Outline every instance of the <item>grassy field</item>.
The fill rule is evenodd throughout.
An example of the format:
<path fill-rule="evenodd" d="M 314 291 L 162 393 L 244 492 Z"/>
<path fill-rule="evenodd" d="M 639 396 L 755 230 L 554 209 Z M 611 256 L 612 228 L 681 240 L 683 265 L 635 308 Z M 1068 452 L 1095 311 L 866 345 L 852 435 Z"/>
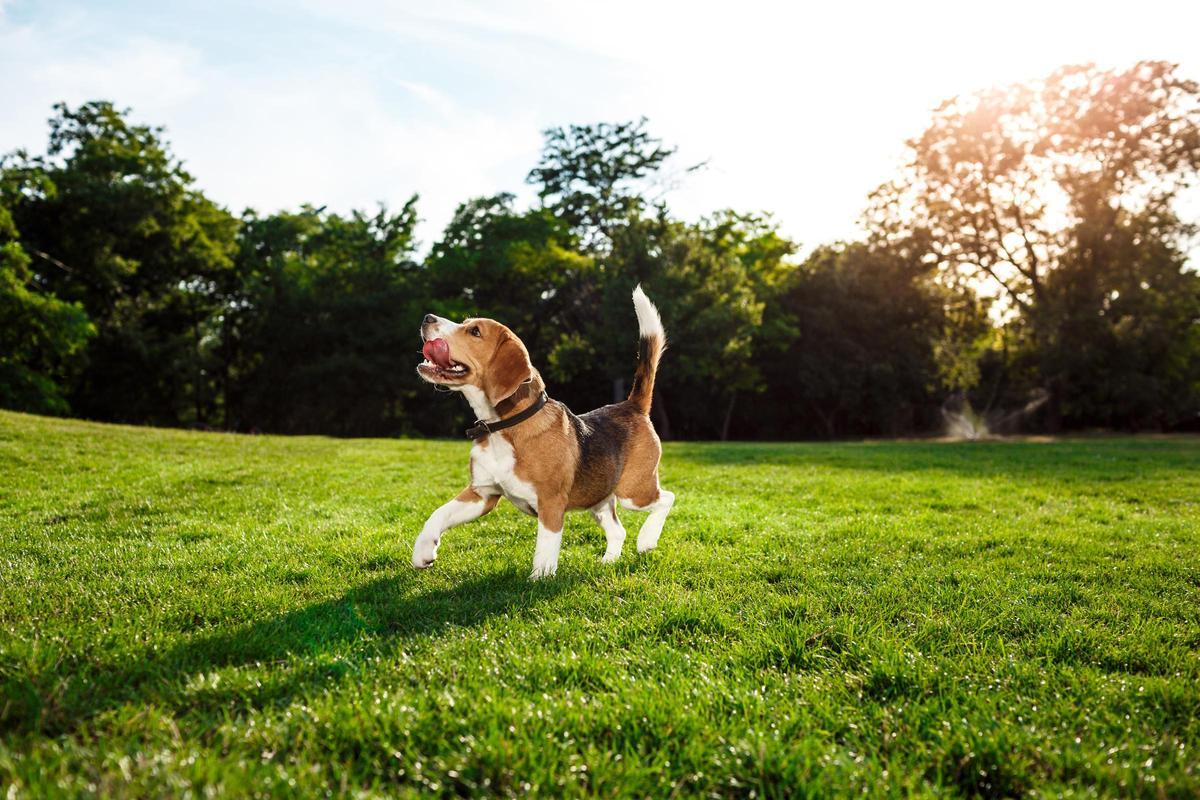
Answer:
<path fill-rule="evenodd" d="M 485 520 L 448 532 L 433 570 L 410 569 L 411 544 L 427 514 L 464 485 L 467 442 L 251 437 L 127 428 L 0 413 L 0 798 L 100 792 L 117 796 L 505 794 L 644 796 L 1014 795 L 1197 797 L 1200 781 L 1200 440 L 1099 438 L 1052 442 L 669 445 L 662 480 L 679 495 L 658 551 L 640 558 L 632 550 L 640 515 L 623 514 L 631 535 L 618 565 L 600 565 L 604 536 L 586 515 L 570 517 L 557 578 L 528 583 L 535 524 L 506 503 Z"/>

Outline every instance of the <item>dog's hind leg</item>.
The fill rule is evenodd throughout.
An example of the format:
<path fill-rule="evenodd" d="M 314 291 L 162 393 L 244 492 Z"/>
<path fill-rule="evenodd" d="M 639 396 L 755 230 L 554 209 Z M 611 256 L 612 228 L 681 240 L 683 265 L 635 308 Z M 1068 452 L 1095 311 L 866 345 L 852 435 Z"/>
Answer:
<path fill-rule="evenodd" d="M 436 560 L 438 547 L 443 533 L 450 528 L 476 519 L 488 513 L 497 505 L 500 494 L 484 495 L 472 487 L 467 487 L 454 499 L 435 510 L 428 519 L 415 542 L 412 563 L 415 568 L 422 569 L 428 567 Z"/>
<path fill-rule="evenodd" d="M 601 527 L 606 535 L 607 545 L 602 561 L 607 564 L 616 561 L 620 556 L 626 536 L 626 532 L 616 515 L 615 502 L 614 497 L 610 497 L 591 509 L 592 516 Z"/>
<path fill-rule="evenodd" d="M 658 487 L 651 497 L 620 498 L 622 506 L 628 509 L 640 511 L 648 511 L 649 515 L 640 529 L 637 541 L 638 552 L 646 552 L 653 549 L 657 546 L 665 521 L 673 506 L 676 494 Z"/>

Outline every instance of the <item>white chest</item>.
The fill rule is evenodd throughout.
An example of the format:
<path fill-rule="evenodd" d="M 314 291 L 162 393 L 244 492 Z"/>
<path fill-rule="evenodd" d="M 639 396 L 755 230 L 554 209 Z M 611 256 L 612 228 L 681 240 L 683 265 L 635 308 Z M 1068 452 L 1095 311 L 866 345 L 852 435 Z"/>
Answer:
<path fill-rule="evenodd" d="M 480 488 L 497 487 L 510 502 L 526 513 L 536 514 L 537 504 L 537 496 L 535 488 L 529 483 L 518 478 L 515 472 L 515 455 L 509 442 L 502 435 L 494 434 L 488 437 L 486 448 L 477 443 L 471 449 L 472 469 L 472 485 Z"/>

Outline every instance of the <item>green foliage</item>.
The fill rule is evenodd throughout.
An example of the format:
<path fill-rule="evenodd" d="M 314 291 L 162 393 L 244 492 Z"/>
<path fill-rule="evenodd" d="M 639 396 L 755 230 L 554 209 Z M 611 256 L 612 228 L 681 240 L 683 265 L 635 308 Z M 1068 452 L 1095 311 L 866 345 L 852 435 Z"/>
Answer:
<path fill-rule="evenodd" d="M 625 309 L 632 287 L 643 282 L 668 324 L 670 369 L 662 369 L 656 388 L 665 416 L 658 420 L 666 435 L 712 438 L 727 435 L 737 393 L 758 392 L 764 388 L 754 351 L 756 333 L 761 329 L 766 293 L 789 268 L 783 261 L 793 250 L 770 225 L 757 218 L 723 214 L 694 226 L 660 214 L 631 219 L 614 233 L 611 250 L 604 263 L 609 284 L 601 306 L 609 310 L 600 334 L 593 338 L 607 345 L 602 361 L 611 377 L 627 375 L 636 340 Z"/>
<path fill-rule="evenodd" d="M 1186 257 L 1175 245 L 1178 221 L 1167 215 L 1117 213 L 1111 224 L 1082 223 L 1075 235 L 1079 243 L 1047 281 L 1045 313 L 1050 331 L 1031 355 L 1041 374 L 1055 381 L 1061 415 L 1070 426 L 1095 425 L 1128 429 L 1161 428 L 1195 415 L 1200 407 L 1200 275 L 1186 267 Z"/>
<path fill-rule="evenodd" d="M 205 345 L 205 325 L 214 308 L 211 284 L 232 267 L 238 221 L 192 188 L 192 180 L 162 141 L 160 129 L 130 123 L 126 113 L 105 102 L 89 102 L 75 109 L 56 104 L 46 156 L 32 157 L 20 150 L 4 160 L 5 181 L 17 185 L 9 194 L 11 211 L 26 251 L 38 258 L 39 287 L 65 300 L 80 303 L 99 332 L 87 351 L 85 372 L 71 388 L 71 405 L 77 413 L 109 419 L 172 424 L 211 421 L 218 399 L 210 381 L 210 360 Z"/>
<path fill-rule="evenodd" d="M 942 292 L 931 280 L 933 267 L 891 249 L 875 250 L 862 243 L 818 249 L 792 274 L 774 310 L 796 334 L 767 360 L 766 372 L 771 375 L 772 395 L 754 408 L 753 415 L 776 435 L 837 436 L 853 432 L 888 434 L 931 427 L 941 391 L 937 343 L 946 323 Z"/>
<path fill-rule="evenodd" d="M 602 566 L 603 535 L 586 514 L 568 516 L 559 575 L 536 585 L 526 580 L 534 536 L 532 521 L 505 503 L 483 520 L 448 533 L 433 570 L 411 570 L 409 548 L 427 512 L 462 488 L 468 443 L 259 437 L 128 428 L 0 413 L 0 473 L 5 476 L 0 530 L 0 783 L 17 796 L 413 796 L 504 795 L 647 797 L 1015 796 L 1194 797 L 1200 790 L 1195 754 L 1200 745 L 1200 603 L 1195 602 L 1200 574 L 1200 446 L 1194 438 L 1096 438 L 1043 442 L 666 445 L 662 478 L 680 497 L 657 552 Z"/>
<path fill-rule="evenodd" d="M 333 214 L 314 208 L 234 217 L 199 192 L 157 128 L 139 124 L 108 102 L 55 107 L 45 156 L 16 151 L 0 161 L 0 209 L 6 216 L 0 284 L 6 308 L 0 354 L 3 405 L 143 423 L 337 435 L 451 434 L 471 415 L 465 404 L 436 400 L 415 375 L 417 321 L 426 313 L 497 317 L 522 336 L 555 397 L 580 411 L 625 396 L 637 342 L 629 293 L 641 281 L 662 312 L 672 345 L 657 385 L 653 417 L 664 437 L 705 438 L 906 434 L 939 429 L 943 403 L 967 400 L 989 418 L 1028 421 L 1031 397 L 1050 397 L 1033 425 L 1170 429 L 1200 420 L 1200 281 L 1186 260 L 1195 225 L 1178 215 L 1179 192 L 1200 174 L 1200 88 L 1163 62 L 1142 62 L 1123 72 L 1069 66 L 1034 84 L 994 88 L 946 101 L 912 145 L 912 163 L 870 199 L 865 242 L 817 248 L 803 266 L 770 217 L 726 210 L 695 222 L 677 218 L 653 192 L 674 180 L 663 174 L 675 150 L 650 134 L 646 120 L 551 128 L 529 182 L 536 186 L 541 207 L 519 209 L 510 193 L 465 202 L 426 257 L 416 253 L 416 197 L 397 212 Z"/>
<path fill-rule="evenodd" d="M 488 198 L 478 198 L 460 206 L 426 263 L 427 289 L 437 306 L 438 313 L 448 317 L 485 316 L 497 318 L 517 331 L 540 364 L 571 329 L 576 306 L 580 301 L 582 288 L 595 281 L 595 259 L 579 252 L 578 241 L 571 229 L 546 208 L 520 212 L 513 209 L 513 195 L 503 194 Z"/>
<path fill-rule="evenodd" d="M 942 308 L 942 323 L 940 335 L 933 336 L 933 352 L 938 371 L 940 388 L 954 392 L 966 393 L 981 384 L 981 362 L 995 345 L 997 333 L 987 315 L 986 304 L 973 291 L 961 286 L 951 286 L 932 293 L 934 297 L 941 296 Z"/>
<path fill-rule="evenodd" d="M 77 367 L 81 350 L 95 331 L 78 304 L 66 303 L 51 294 L 40 292 L 33 285 L 34 277 L 29 267 L 30 259 L 16 239 L 17 232 L 7 209 L 0 202 L 0 407 L 44 413 L 66 414 L 70 410 L 61 388 Z"/>
<path fill-rule="evenodd" d="M 412 257 L 417 201 L 415 196 L 396 214 L 382 207 L 374 216 L 355 212 L 345 217 L 307 208 L 298 213 L 260 218 L 250 213 L 244 218 L 237 267 L 239 281 L 225 300 L 223 327 L 228 426 L 290 433 L 395 434 L 408 424 L 400 410 L 406 377 L 413 372 L 415 329 L 425 304 L 412 290 L 418 283 L 418 269 Z"/>
<path fill-rule="evenodd" d="M 1200 84 L 1181 77 L 1172 63 L 1144 61 L 1122 71 L 1106 71 L 1091 65 L 1064 67 L 1042 81 L 989 89 L 949 100 L 938 108 L 926 133 L 910 142 L 912 160 L 901 176 L 875 193 L 866 219 L 877 247 L 921 247 L 948 284 L 995 290 L 999 307 L 1007 311 L 1023 351 L 1006 355 L 1028 383 L 1051 389 L 1050 424 L 1163 427 L 1194 418 L 1198 412 L 1196 326 L 1199 320 L 1194 277 L 1183 256 L 1196 226 L 1182 222 L 1174 211 L 1181 193 L 1200 176 Z"/>
<path fill-rule="evenodd" d="M 566 384 L 565 400 L 595 406 L 597 396 L 575 388 L 613 385 L 613 400 L 623 397 L 635 342 L 628 300 L 632 287 L 644 281 L 670 326 L 671 369 L 662 371 L 657 387 L 656 420 L 663 434 L 728 438 L 738 393 L 763 391 L 764 385 L 753 355 L 756 334 L 760 332 L 765 303 L 791 269 L 786 259 L 796 250 L 766 218 L 726 211 L 696 225 L 672 219 L 662 205 L 649 211 L 640 192 L 647 181 L 654 179 L 674 151 L 649 135 L 645 121 L 548 129 L 541 162 L 529 175 L 547 209 L 569 226 L 586 251 L 594 254 L 596 269 L 578 276 L 578 284 L 563 293 L 568 313 L 537 316 L 557 327 L 564 321 L 571 326 L 558 332 L 547 357 L 550 377 Z"/>
<path fill-rule="evenodd" d="M 591 248 L 602 247 L 614 227 L 637 215 L 644 207 L 641 184 L 658 171 L 675 150 L 664 146 L 646 130 L 647 119 L 643 118 L 636 122 L 608 123 L 552 128 L 544 131 L 545 141 L 540 162 L 530 173 L 527 180 L 538 187 L 538 194 L 544 205 L 570 226 Z"/>

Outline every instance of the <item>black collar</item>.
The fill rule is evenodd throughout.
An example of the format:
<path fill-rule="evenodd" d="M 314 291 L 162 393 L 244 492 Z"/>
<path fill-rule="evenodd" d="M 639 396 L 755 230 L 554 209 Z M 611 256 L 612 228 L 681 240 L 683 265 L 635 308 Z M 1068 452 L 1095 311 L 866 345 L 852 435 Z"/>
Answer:
<path fill-rule="evenodd" d="M 545 406 L 549 399 L 547 393 L 543 390 L 537 400 L 527 408 L 509 418 L 490 422 L 482 420 L 476 420 L 475 425 L 465 431 L 467 437 L 473 439 L 479 439 L 493 432 L 514 426 L 530 418 Z"/>

